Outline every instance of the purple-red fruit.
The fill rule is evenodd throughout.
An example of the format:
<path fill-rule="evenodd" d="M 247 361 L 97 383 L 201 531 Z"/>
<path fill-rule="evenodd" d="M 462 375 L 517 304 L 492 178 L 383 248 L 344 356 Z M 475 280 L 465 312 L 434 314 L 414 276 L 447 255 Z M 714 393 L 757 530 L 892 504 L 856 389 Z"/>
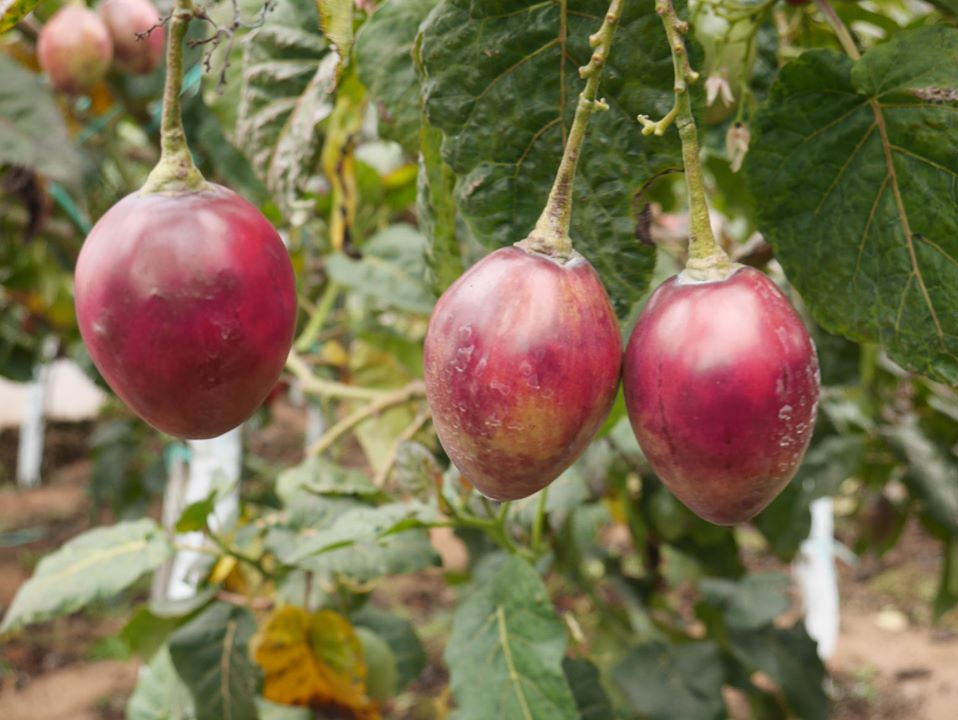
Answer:
<path fill-rule="evenodd" d="M 600 279 L 591 264 L 578 254 L 563 264 L 544 255 L 514 247 L 497 250 L 469 269 L 441 296 L 429 323 L 424 350 L 426 392 L 440 442 L 463 476 L 486 496 L 501 501 L 526 497 L 545 487 L 576 459 L 596 433 L 614 401 L 620 373 L 621 341 L 617 322 Z"/>
<path fill-rule="evenodd" d="M 109 68 L 113 54 L 113 44 L 108 30 L 100 16 L 81 5 L 70 4 L 53 15 L 42 28 L 38 41 L 38 60 L 41 68 L 48 76 L 53 87 L 68 94 L 82 94 L 87 92 L 103 78 Z"/>
<path fill-rule="evenodd" d="M 629 417 L 642 450 L 664 484 L 695 513 L 716 524 L 730 525 L 751 519 L 775 498 L 797 471 L 811 437 L 819 393 L 819 370 L 815 348 L 798 314 L 775 284 L 759 271 L 745 266 L 721 281 L 695 282 L 678 275 L 664 283 L 650 298 L 635 327 L 626 350 L 623 379 Z"/>
<path fill-rule="evenodd" d="M 252 414 L 271 391 L 284 365 L 292 341 L 296 309 L 295 283 L 289 256 L 275 229 L 256 208 L 228 188 L 211 184 L 203 191 L 178 194 L 130 194 L 99 219 L 85 242 L 77 264 L 75 282 L 76 307 L 80 331 L 97 368 L 119 397 L 137 414 L 157 429 L 182 438 L 211 438 L 232 429 Z"/>
<path fill-rule="evenodd" d="M 112 38 L 114 49 L 114 61 L 121 70 L 133 74 L 146 74 L 152 72 L 160 63 L 163 57 L 165 32 L 162 26 L 157 26 L 160 14 L 150 0 L 104 0 L 98 7 L 98 12 L 106 25 Z M 149 35 L 140 39 L 137 34 L 148 31 Z"/>

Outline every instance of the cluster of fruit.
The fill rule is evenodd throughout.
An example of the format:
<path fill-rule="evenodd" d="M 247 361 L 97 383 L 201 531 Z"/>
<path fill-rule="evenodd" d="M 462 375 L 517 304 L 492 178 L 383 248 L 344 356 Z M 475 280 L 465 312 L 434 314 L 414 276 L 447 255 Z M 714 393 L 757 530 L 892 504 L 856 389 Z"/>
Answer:
<path fill-rule="evenodd" d="M 721 525 L 749 520 L 769 503 L 794 475 L 809 443 L 818 400 L 819 378 L 816 352 L 802 320 L 777 286 L 763 272 L 734 265 L 723 278 L 700 281 L 684 272 L 664 283 L 649 299 L 633 331 L 623 359 L 618 324 L 597 273 L 586 259 L 577 254 L 565 263 L 519 246 L 498 250 L 468 270 L 440 299 L 429 325 L 425 346 L 426 389 L 441 445 L 465 477 L 487 496 L 503 501 L 527 497 L 548 485 L 581 454 L 600 428 L 615 400 L 621 373 L 629 416 L 638 441 L 653 469 L 676 496 L 701 517 Z"/>
<path fill-rule="evenodd" d="M 69 4 L 52 16 L 44 26 L 39 36 L 38 47 L 38 58 L 41 68 L 48 76 L 52 85 L 61 92 L 77 95 L 89 92 L 106 74 L 112 62 L 122 71 L 133 74 L 146 74 L 158 67 L 162 59 L 164 47 L 164 32 L 159 23 L 159 13 L 150 0 L 102 0 L 95 12 L 80 4 Z"/>

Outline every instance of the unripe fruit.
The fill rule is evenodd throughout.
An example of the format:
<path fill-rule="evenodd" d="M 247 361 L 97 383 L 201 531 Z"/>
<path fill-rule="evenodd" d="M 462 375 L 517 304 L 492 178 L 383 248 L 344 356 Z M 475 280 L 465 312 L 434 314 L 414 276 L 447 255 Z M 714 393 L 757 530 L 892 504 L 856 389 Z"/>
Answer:
<path fill-rule="evenodd" d="M 38 42 L 38 58 L 41 69 L 45 72 L 56 89 L 69 94 L 82 94 L 88 91 L 105 76 L 113 55 L 112 41 L 105 24 L 96 13 L 80 5 L 70 4 L 53 15 L 42 28 Z"/>
<path fill-rule="evenodd" d="M 114 49 L 114 61 L 119 68 L 131 74 L 146 74 L 153 71 L 161 62 L 164 51 L 165 32 L 163 27 L 152 27 L 158 23 L 160 14 L 150 0 L 104 0 L 98 7 L 98 12 L 106 25 L 112 38 Z M 139 39 L 136 33 L 143 33 L 154 28 L 146 38 Z"/>
<path fill-rule="evenodd" d="M 294 276 L 288 254 L 275 229 L 256 208 L 228 188 L 210 184 L 203 191 L 174 194 L 132 193 L 113 206 L 96 224 L 84 244 L 77 263 L 75 282 L 76 308 L 80 331 L 94 362 L 108 384 L 127 405 L 151 425 L 174 436 L 193 439 L 215 437 L 240 424 L 255 411 L 273 387 L 283 367 L 291 345 L 296 309 Z"/>
<path fill-rule="evenodd" d="M 464 273 L 440 298 L 429 324 L 424 351 L 426 392 L 441 445 L 466 479 L 485 495 L 498 501 L 527 497 L 549 484 L 582 453 L 607 415 L 616 394 L 621 362 L 621 343 L 618 325 L 599 277 L 589 262 L 577 254 L 563 264 L 544 255 L 514 246 L 495 251 Z"/>
<path fill-rule="evenodd" d="M 730 525 L 748 520 L 769 504 L 795 474 L 811 438 L 819 393 L 819 369 L 814 346 L 798 314 L 778 288 L 761 272 L 744 266 L 724 280 L 709 282 L 689 281 L 681 275 L 667 281 L 652 295 L 639 319 L 626 350 L 623 380 L 629 417 L 642 450 L 665 485 L 694 512 L 715 524 Z"/>

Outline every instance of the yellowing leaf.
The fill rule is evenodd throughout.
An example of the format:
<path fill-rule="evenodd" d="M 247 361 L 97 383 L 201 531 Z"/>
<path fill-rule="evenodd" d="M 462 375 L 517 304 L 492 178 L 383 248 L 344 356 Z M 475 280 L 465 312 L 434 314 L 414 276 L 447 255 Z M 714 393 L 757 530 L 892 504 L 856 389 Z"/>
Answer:
<path fill-rule="evenodd" d="M 365 90 L 354 74 L 350 73 L 341 84 L 330 120 L 326 140 L 321 155 L 321 165 L 331 185 L 331 214 L 329 223 L 330 243 L 335 250 L 343 251 L 351 249 L 350 234 L 355 218 L 357 201 L 354 154 L 356 139 L 362 127 L 366 105 Z"/>
<path fill-rule="evenodd" d="M 264 671 L 263 695 L 267 699 L 281 704 L 318 706 L 333 704 L 349 709 L 357 720 L 379 720 L 380 716 L 377 705 L 367 698 L 365 690 L 366 674 L 362 646 L 352 626 L 346 618 L 332 611 L 321 610 L 311 614 L 299 607 L 285 606 L 273 612 L 250 643 L 254 660 Z"/>

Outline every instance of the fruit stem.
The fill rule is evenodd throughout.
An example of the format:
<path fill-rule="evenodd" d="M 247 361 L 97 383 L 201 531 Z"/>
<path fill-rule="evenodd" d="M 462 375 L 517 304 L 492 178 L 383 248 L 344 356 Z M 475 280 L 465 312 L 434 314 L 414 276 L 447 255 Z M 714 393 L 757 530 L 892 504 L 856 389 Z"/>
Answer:
<path fill-rule="evenodd" d="M 601 72 L 610 51 L 615 30 L 620 18 L 623 0 L 612 0 L 601 26 L 597 32 L 589 37 L 589 42 L 594 50 L 588 64 L 578 69 L 580 77 L 586 79 L 586 84 L 579 96 L 573 122 L 567 138 L 558 170 L 545 207 L 530 235 L 517 245 L 527 250 L 543 253 L 564 261 L 570 258 L 573 252 L 569 231 L 571 221 L 573 188 L 578 158 L 584 141 L 587 126 L 592 113 L 596 110 L 608 110 L 605 100 L 596 100 Z M 566 0 L 561 0 L 561 17 L 567 16 Z"/>
<path fill-rule="evenodd" d="M 193 161 L 188 145 L 182 122 L 180 98 L 183 78 L 183 43 L 190 22 L 194 14 L 192 0 L 175 0 L 169 25 L 167 52 L 167 62 L 161 126 L 161 156 L 141 190 L 145 194 L 198 192 L 204 189 L 207 183 Z"/>
<path fill-rule="evenodd" d="M 702 281 L 724 279 L 733 267 L 728 255 L 716 242 L 711 226 L 702 172 L 697 131 L 692 111 L 689 86 L 700 78 L 699 74 L 691 67 L 683 35 L 689 31 L 689 24 L 678 17 L 671 0 L 656 0 L 656 11 L 662 19 L 672 54 L 674 74 L 674 106 L 666 116 L 657 122 L 650 121 L 647 116 L 639 116 L 644 135 L 662 135 L 674 120 L 680 136 L 685 178 L 688 195 L 690 226 L 689 260 L 686 265 L 685 275 L 693 280 Z"/>
<path fill-rule="evenodd" d="M 828 0 L 814 0 L 816 6 L 831 27 L 845 52 L 851 59 L 857 61 L 861 56 L 857 46 L 848 29 L 836 12 Z"/>

